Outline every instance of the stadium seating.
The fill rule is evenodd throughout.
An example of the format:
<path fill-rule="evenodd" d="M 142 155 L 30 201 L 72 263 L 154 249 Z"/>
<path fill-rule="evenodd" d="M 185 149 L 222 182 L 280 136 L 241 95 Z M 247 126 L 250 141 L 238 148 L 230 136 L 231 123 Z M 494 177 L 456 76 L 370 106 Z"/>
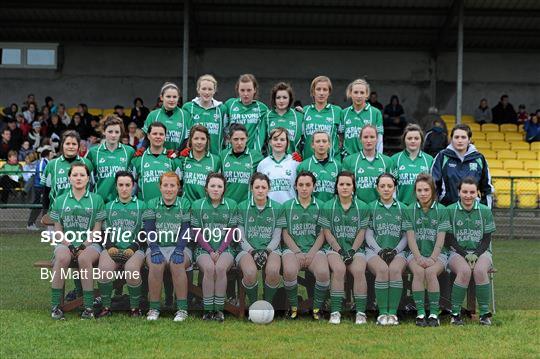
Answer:
<path fill-rule="evenodd" d="M 540 176 L 540 165 L 538 161 L 534 160 L 527 160 L 522 162 L 524 162 L 524 169 L 531 172 L 532 176 L 533 175 Z"/>
<path fill-rule="evenodd" d="M 491 149 L 491 146 L 489 142 L 487 141 L 481 140 L 477 140 L 479 141 L 474 140 L 473 143 L 476 148 L 481 151 L 485 149 L 487 150 Z"/>
<path fill-rule="evenodd" d="M 88 113 L 89 113 L 94 116 L 98 116 L 102 115 L 102 109 L 96 108 L 90 108 L 88 109 Z"/>
<path fill-rule="evenodd" d="M 533 142 L 530 144 L 530 148 L 533 152 L 534 151 L 540 152 L 540 142 Z"/>
<path fill-rule="evenodd" d="M 530 144 L 524 141 L 518 141 L 520 142 L 511 141 L 510 144 L 511 150 L 515 151 L 526 150 L 524 151 L 529 151 L 530 149 Z"/>
<path fill-rule="evenodd" d="M 516 158 L 516 152 L 508 150 L 497 151 L 497 159 L 502 160 L 508 160 L 512 159 L 515 160 Z M 485 154 L 484 155 L 485 157 Z"/>
<path fill-rule="evenodd" d="M 528 151 L 518 151 L 517 154 L 517 159 L 520 160 L 536 160 L 538 159 L 537 155 L 538 156 L 536 152 Z"/>
<path fill-rule="evenodd" d="M 523 161 L 519 160 L 504 160 L 503 163 L 503 168 L 507 170 L 518 169 L 523 169 Z"/>
<path fill-rule="evenodd" d="M 530 172 L 523 169 L 510 169 L 509 172 L 510 176 L 515 177 L 530 177 Z"/>
<path fill-rule="evenodd" d="M 508 150 L 510 147 L 508 143 L 506 141 L 502 140 L 491 141 L 491 149 L 495 151 L 506 150 Z"/>
<path fill-rule="evenodd" d="M 491 160 L 487 162 L 490 169 L 504 169 L 503 162 L 504 161 L 496 160 Z"/>
<path fill-rule="evenodd" d="M 471 137 L 475 140 L 485 140 L 487 135 L 479 130 L 478 131 L 472 130 L 473 132 L 473 136 Z"/>
<path fill-rule="evenodd" d="M 476 124 L 475 120 L 473 115 L 462 115 L 462 123 L 470 125 L 472 124 Z"/>
<path fill-rule="evenodd" d="M 500 131 L 505 133 L 510 132 L 517 132 L 518 130 L 518 129 L 517 125 L 513 124 L 504 124 L 500 125 Z"/>
<path fill-rule="evenodd" d="M 516 180 L 516 190 L 518 202 L 518 208 L 536 208 L 538 205 L 538 185 L 536 182 L 529 180 Z"/>
<path fill-rule="evenodd" d="M 522 124 L 518 125 L 518 132 L 524 132 L 524 126 L 525 125 Z"/>
<path fill-rule="evenodd" d="M 498 168 L 492 168 L 490 164 L 489 166 L 489 161 L 488 163 L 491 177 L 505 177 L 509 176 L 509 172 L 506 170 Z"/>
<path fill-rule="evenodd" d="M 484 149 L 486 150 L 482 150 L 481 152 L 488 161 L 492 159 L 497 159 L 497 152 L 489 149 Z"/>
<path fill-rule="evenodd" d="M 112 109 L 103 109 L 103 116 L 107 116 L 113 114 L 115 110 L 113 109 L 115 108 L 110 108 Z"/>
<path fill-rule="evenodd" d="M 69 116 L 72 117 L 74 113 L 78 112 L 77 111 L 77 107 L 71 107 L 73 108 L 68 108 L 67 111 Z"/>
<path fill-rule="evenodd" d="M 448 122 L 456 123 L 456 119 L 455 115 L 441 115 L 441 117 L 446 124 L 448 125 Z"/>
<path fill-rule="evenodd" d="M 486 136 L 486 141 L 496 141 L 500 140 L 504 141 L 505 139 L 505 134 L 501 132 L 487 132 L 485 138 Z"/>
<path fill-rule="evenodd" d="M 474 123 L 468 123 L 466 124 L 470 127 L 473 134 L 474 135 L 482 130 L 480 124 Z"/>
<path fill-rule="evenodd" d="M 487 123 L 489 124 L 483 124 L 481 128 L 482 128 L 482 132 L 499 132 L 499 127 L 497 124 L 493 124 Z"/>
<path fill-rule="evenodd" d="M 501 134 L 503 134 L 506 141 L 512 141 L 514 142 L 519 141 L 523 141 L 524 139 L 524 137 L 522 133 L 516 132 L 505 132 L 501 130 Z"/>

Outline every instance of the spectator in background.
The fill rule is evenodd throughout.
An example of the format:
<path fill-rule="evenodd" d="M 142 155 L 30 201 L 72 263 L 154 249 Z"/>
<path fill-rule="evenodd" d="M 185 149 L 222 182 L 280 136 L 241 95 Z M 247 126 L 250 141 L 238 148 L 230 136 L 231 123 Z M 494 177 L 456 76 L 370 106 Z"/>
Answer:
<path fill-rule="evenodd" d="M 137 148 L 138 145 L 141 141 L 144 136 L 142 133 L 138 134 L 137 131 L 138 127 L 136 123 L 133 121 L 131 121 L 128 126 L 127 129 L 128 129 L 126 137 L 127 139 L 127 144 L 133 147 L 133 148 Z M 138 136 L 142 135 L 142 137 Z"/>
<path fill-rule="evenodd" d="M 378 109 L 382 112 L 383 112 L 384 106 L 379 102 L 378 101 L 378 97 L 377 92 L 373 91 L 371 93 L 367 102 L 372 106 Z"/>
<path fill-rule="evenodd" d="M 434 157 L 442 150 L 448 146 L 448 140 L 445 122 L 439 119 L 433 121 L 431 130 L 428 131 L 425 137 L 424 146 L 423 151 Z"/>
<path fill-rule="evenodd" d="M 525 121 L 529 119 L 529 115 L 526 110 L 526 106 L 524 104 L 520 104 L 518 107 L 517 119 L 517 123 L 520 124 L 524 124 Z"/>
<path fill-rule="evenodd" d="M 24 140 L 23 132 L 22 132 L 20 128 L 17 127 L 17 123 L 16 122 L 12 120 L 8 120 L 8 128 L 11 132 L 10 149 L 17 151 L 19 150 Z"/>
<path fill-rule="evenodd" d="M 28 94 L 27 97 L 26 101 L 24 102 L 21 108 L 21 112 L 23 112 L 27 110 L 29 106 L 30 103 L 36 103 L 35 96 L 35 95 L 31 93 L 32 94 Z"/>
<path fill-rule="evenodd" d="M 19 111 L 18 105 L 16 103 L 12 103 L 9 107 L 4 109 L 3 112 L 5 119 L 15 119 L 17 114 Z"/>
<path fill-rule="evenodd" d="M 49 110 L 50 113 L 53 114 L 57 113 L 57 107 L 54 103 L 54 99 L 52 97 L 48 96 L 45 99 L 45 105 Z"/>
<path fill-rule="evenodd" d="M 159 96 L 153 109 L 153 110 L 161 108 L 163 106 L 163 102 Z M 179 101 L 178 107 L 179 106 L 181 106 Z"/>
<path fill-rule="evenodd" d="M 127 128 L 130 121 L 130 117 L 127 116 L 124 111 L 124 107 L 120 105 L 116 105 L 114 108 L 114 114 L 115 114 L 121 119 L 122 119 L 124 126 L 124 128 Z"/>
<path fill-rule="evenodd" d="M 479 108 L 475 109 L 474 116 L 475 122 L 481 125 L 487 123 L 491 123 L 492 121 L 492 114 L 491 110 L 488 105 L 487 99 L 483 98 L 480 101 Z"/>
<path fill-rule="evenodd" d="M 87 141 L 83 140 L 81 140 L 80 143 L 78 155 L 80 157 L 85 157 L 88 151 L 88 148 Z"/>
<path fill-rule="evenodd" d="M 144 124 L 144 122 L 150 111 L 146 106 L 145 108 L 142 98 L 138 97 L 134 99 L 134 106 L 131 110 L 131 114 L 130 115 L 131 121 L 135 122 L 135 123 L 138 128 L 142 128 Z"/>
<path fill-rule="evenodd" d="M 84 125 L 85 126 L 89 128 L 91 120 L 95 117 L 88 112 L 88 107 L 85 103 L 80 103 L 77 108 L 77 112 L 79 113 L 81 117 L 81 121 Z"/>
<path fill-rule="evenodd" d="M 18 154 L 18 161 L 25 161 L 26 157 L 31 153 L 35 151 L 34 150 L 30 145 L 30 142 L 27 140 L 25 140 L 22 144 Z"/>
<path fill-rule="evenodd" d="M 436 107 L 432 106 L 428 108 L 428 114 L 421 119 L 418 123 L 424 133 L 426 133 L 432 128 L 435 121 L 438 121 L 444 123 L 444 122 L 438 113 L 438 109 Z"/>
<path fill-rule="evenodd" d="M 18 162 L 17 155 L 17 151 L 13 150 L 8 152 L 7 161 L 0 169 L 0 186 L 2 189 L 0 197 L 1 203 L 6 204 L 9 198 L 9 196 L 13 191 L 14 188 L 20 187 L 22 179 L 22 167 Z"/>
<path fill-rule="evenodd" d="M 40 147 L 41 141 L 41 133 L 40 135 L 41 129 L 41 125 L 39 121 L 35 121 L 32 125 L 32 131 L 29 133 L 28 138 L 29 141 L 31 146 L 34 150 Z"/>
<path fill-rule="evenodd" d="M 531 118 L 530 119 L 525 121 L 524 125 L 524 129 L 526 133 L 526 134 L 525 138 L 528 143 L 540 141 L 540 109 L 537 109 L 535 114 L 531 116 Z"/>
<path fill-rule="evenodd" d="M 38 149 L 38 153 L 40 153 L 40 159 L 36 165 L 33 180 L 34 189 L 34 193 L 33 204 L 38 204 L 42 203 L 43 188 L 41 184 L 41 177 L 44 171 L 47 164 L 52 157 L 53 154 L 51 146 L 45 146 Z M 44 208 L 34 208 L 31 212 L 29 218 L 28 217 L 27 229 L 32 230 L 38 230 L 38 227 L 36 225 L 36 220 L 40 213 L 41 212 L 45 213 L 46 209 Z"/>
<path fill-rule="evenodd" d="M 58 105 L 58 109 L 57 113 L 61 121 L 66 127 L 70 125 L 71 121 L 71 118 L 67 112 L 66 109 L 65 105 L 62 103 Z"/>
<path fill-rule="evenodd" d="M 36 107 L 35 103 L 29 103 L 26 111 L 23 112 L 23 115 L 25 120 L 28 124 L 32 124 L 35 121 L 36 117 Z"/>
<path fill-rule="evenodd" d="M 384 107 L 383 116 L 383 121 L 385 126 L 395 126 L 399 127 L 403 130 L 407 123 L 404 116 L 404 110 L 400 103 L 397 95 L 392 95 L 390 99 L 390 103 Z"/>
<path fill-rule="evenodd" d="M 86 139 L 88 136 L 88 130 L 84 123 L 83 122 L 81 114 L 77 112 L 73 116 L 70 125 L 66 128 L 68 129 L 77 131 L 82 139 Z"/>
<path fill-rule="evenodd" d="M 25 138 L 29 135 L 28 134 L 32 129 L 32 128 L 31 124 L 26 122 L 26 121 L 21 113 L 20 113 L 16 115 L 16 127 L 18 127 L 21 131 L 23 137 Z"/>
<path fill-rule="evenodd" d="M 1 136 L 0 145 L 0 160 L 6 160 L 11 147 L 10 140 L 11 142 L 11 132 L 9 128 L 5 128 L 2 132 Z"/>
<path fill-rule="evenodd" d="M 66 129 L 66 127 L 61 121 L 60 123 L 60 118 L 58 114 L 53 114 L 50 119 L 47 125 L 47 129 L 46 136 L 51 138 L 53 134 L 55 134 L 59 137 L 61 137 L 62 132 Z"/>
<path fill-rule="evenodd" d="M 498 124 L 510 123 L 515 124 L 517 123 L 517 115 L 513 107 L 509 102 L 509 97 L 505 94 L 501 96 L 500 101 L 492 110 L 493 123 Z"/>
<path fill-rule="evenodd" d="M 40 121 L 40 122 L 45 123 L 49 121 L 51 113 L 49 107 L 45 106 L 42 106 L 41 111 L 38 115 L 41 116 Z"/>

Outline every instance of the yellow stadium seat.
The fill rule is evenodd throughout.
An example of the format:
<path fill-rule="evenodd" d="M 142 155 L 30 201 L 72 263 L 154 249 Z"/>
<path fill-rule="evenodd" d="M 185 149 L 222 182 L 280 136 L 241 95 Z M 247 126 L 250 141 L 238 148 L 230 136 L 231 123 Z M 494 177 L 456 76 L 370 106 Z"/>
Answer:
<path fill-rule="evenodd" d="M 77 111 L 77 107 L 71 107 L 73 108 L 68 108 L 67 111 L 70 117 L 72 117 L 74 113 L 78 112 Z"/>
<path fill-rule="evenodd" d="M 517 180 L 516 189 L 518 200 L 518 208 L 536 208 L 538 205 L 538 185 L 536 182 L 528 180 Z"/>
<path fill-rule="evenodd" d="M 490 163 L 488 160 L 488 164 L 491 177 L 506 177 L 510 174 L 509 173 L 507 170 L 496 168 L 492 168 L 489 163 Z"/>
<path fill-rule="evenodd" d="M 503 168 L 507 170 L 512 169 L 523 169 L 523 161 L 519 160 L 504 160 L 503 163 Z"/>
<path fill-rule="evenodd" d="M 481 126 L 477 123 L 467 123 L 473 133 L 473 136 L 476 136 L 477 133 L 481 132 Z"/>
<path fill-rule="evenodd" d="M 524 132 L 524 126 L 525 125 L 522 124 L 518 125 L 518 132 Z"/>
<path fill-rule="evenodd" d="M 524 137 L 522 133 L 516 132 L 504 132 L 504 137 L 506 141 L 515 141 L 513 142 L 519 141 L 523 141 L 524 139 Z M 502 130 L 501 132 L 503 132 Z"/>
<path fill-rule="evenodd" d="M 517 154 L 517 159 L 520 160 L 537 160 L 537 154 L 536 152 L 528 151 L 518 151 Z"/>
<path fill-rule="evenodd" d="M 538 161 L 534 160 L 526 160 L 528 161 L 524 161 L 524 169 L 531 172 L 536 172 L 536 176 L 540 176 L 540 164 Z"/>
<path fill-rule="evenodd" d="M 508 150 L 497 151 L 497 159 L 502 160 L 516 159 L 516 152 Z M 484 155 L 485 157 L 485 154 Z"/>
<path fill-rule="evenodd" d="M 102 109 L 96 108 L 89 108 L 88 111 L 91 115 L 96 116 L 102 115 L 103 111 Z"/>
<path fill-rule="evenodd" d="M 448 115 L 441 115 L 441 118 L 446 122 L 451 122 L 455 123 L 456 121 L 456 116 L 454 115 L 450 115 L 446 114 Z"/>
<path fill-rule="evenodd" d="M 535 151 L 539 152 L 540 150 L 540 142 L 532 142 L 530 145 L 530 147 L 531 151 Z"/>
<path fill-rule="evenodd" d="M 486 150 L 482 150 L 481 152 L 488 161 L 492 159 L 497 159 L 497 153 L 498 152 L 494 151 L 488 149 L 484 149 Z"/>
<path fill-rule="evenodd" d="M 474 146 L 478 149 L 481 150 L 487 149 L 491 149 L 491 146 L 489 142 L 481 140 L 475 141 L 477 140 L 473 141 Z"/>
<path fill-rule="evenodd" d="M 475 140 L 485 140 L 486 136 L 486 134 L 480 131 L 474 131 L 473 129 L 473 134 L 472 138 Z"/>
<path fill-rule="evenodd" d="M 491 160 L 487 162 L 490 169 L 504 169 L 503 161 L 497 160 Z"/>
<path fill-rule="evenodd" d="M 495 188 L 496 193 L 503 192 L 510 192 L 511 190 L 511 180 L 509 179 L 493 179 L 493 184 Z"/>
<path fill-rule="evenodd" d="M 482 132 L 499 132 L 499 127 L 497 124 L 493 124 L 487 123 L 489 124 L 483 124 L 482 127 Z"/>
<path fill-rule="evenodd" d="M 495 151 L 506 150 L 508 150 L 510 147 L 508 143 L 502 140 L 491 141 L 491 149 Z"/>
<path fill-rule="evenodd" d="M 510 169 L 509 172 L 511 177 L 530 177 L 530 172 L 522 169 Z"/>
<path fill-rule="evenodd" d="M 495 192 L 495 199 L 496 207 L 499 208 L 510 208 L 511 200 L 511 193 L 509 192 Z"/>
<path fill-rule="evenodd" d="M 475 116 L 469 115 L 462 115 L 462 123 L 467 124 L 474 124 L 476 123 L 474 117 Z"/>
<path fill-rule="evenodd" d="M 115 110 L 113 109 L 115 108 L 110 108 L 112 109 L 103 109 L 103 115 L 106 116 L 113 114 Z"/>
<path fill-rule="evenodd" d="M 486 135 L 486 141 L 491 141 L 500 140 L 504 141 L 505 139 L 505 134 L 501 132 L 487 132 Z"/>
<path fill-rule="evenodd" d="M 530 150 L 530 144 L 524 141 L 511 141 L 510 144 L 511 150 L 515 151 L 526 150 L 526 151 Z"/>
<path fill-rule="evenodd" d="M 501 125 L 500 126 L 500 131 L 503 132 L 517 132 L 518 130 L 518 129 L 517 125 L 513 124 L 503 124 Z"/>

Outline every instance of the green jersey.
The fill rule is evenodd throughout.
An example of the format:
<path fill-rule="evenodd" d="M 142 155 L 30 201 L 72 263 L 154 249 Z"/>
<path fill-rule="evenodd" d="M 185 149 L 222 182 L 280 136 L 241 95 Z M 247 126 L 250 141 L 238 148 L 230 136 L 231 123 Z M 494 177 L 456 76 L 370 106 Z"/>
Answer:
<path fill-rule="evenodd" d="M 249 181 L 252 175 L 256 170 L 258 165 L 262 159 L 261 153 L 247 149 L 240 155 L 235 155 L 230 147 L 222 151 L 220 156 L 221 170 L 227 181 L 225 197 L 234 199 L 238 203 L 248 198 L 249 190 Z"/>
<path fill-rule="evenodd" d="M 301 171 L 308 171 L 314 174 L 317 180 L 314 192 L 314 196 L 318 199 L 324 202 L 328 201 L 333 198 L 335 190 L 335 184 L 338 173 L 341 171 L 341 163 L 337 160 L 329 156 L 326 160 L 318 161 L 314 155 L 306 159 L 297 167 L 297 174 Z"/>
<path fill-rule="evenodd" d="M 92 231 L 96 223 L 105 219 L 104 203 L 102 198 L 98 195 L 87 190 L 80 200 L 77 200 L 70 188 L 67 192 L 56 198 L 50 212 L 50 216 L 53 221 L 62 224 L 64 234 L 69 231 L 76 233 L 84 233 L 72 243 L 75 247 L 80 246 L 87 238 L 88 231 Z"/>
<path fill-rule="evenodd" d="M 375 200 L 368 205 L 369 215 L 369 220 L 368 227 L 373 230 L 375 240 L 381 248 L 395 248 L 401 240 L 403 232 L 405 232 L 407 227 L 404 218 L 404 214 L 406 211 L 406 207 L 404 204 L 394 200 L 392 204 L 387 208 L 380 200 Z"/>
<path fill-rule="evenodd" d="M 113 237 L 112 244 L 116 247 L 122 249 L 127 249 L 133 242 L 137 241 L 138 234 L 142 228 L 142 219 L 146 209 L 146 204 L 135 196 L 133 196 L 129 202 L 124 203 L 117 197 L 105 205 L 106 218 L 105 219 L 104 228 L 109 228 L 120 232 L 121 238 Z M 108 241 L 112 241 L 109 237 Z"/>
<path fill-rule="evenodd" d="M 323 202 L 313 197 L 307 208 L 302 206 L 297 198 L 290 199 L 283 204 L 284 215 L 286 219 L 287 229 L 289 234 L 302 252 L 307 253 L 312 247 L 320 233 L 323 224 L 322 211 Z"/>
<path fill-rule="evenodd" d="M 118 144 L 117 148 L 113 151 L 109 150 L 104 141 L 101 145 L 92 147 L 87 154 L 86 157 L 92 164 L 94 169 L 95 192 L 101 195 L 105 202 L 108 202 L 115 199 L 117 195 L 115 183 L 115 177 L 116 173 L 123 170 L 127 170 L 135 151 L 132 147 L 122 144 Z"/>
<path fill-rule="evenodd" d="M 404 226 L 405 230 L 413 230 L 415 233 L 415 237 L 420 253 L 424 257 L 430 257 L 433 252 L 437 238 L 438 233 L 449 232 L 450 228 L 449 218 L 447 208 L 438 202 L 434 202 L 426 213 L 418 202 L 415 202 L 410 205 L 404 213 Z M 445 252 L 443 249 L 441 252 Z"/>
<path fill-rule="evenodd" d="M 491 233 L 495 231 L 495 225 L 492 213 L 490 208 L 476 201 L 471 211 L 467 211 L 463 207 L 459 201 L 447 207 L 447 210 L 449 214 L 451 227 L 449 233 L 452 233 L 460 246 L 467 251 L 472 251 L 476 249 L 485 233 Z"/>
<path fill-rule="evenodd" d="M 202 125 L 208 129 L 210 136 L 210 152 L 214 154 L 219 155 L 224 146 L 224 134 L 227 109 L 223 103 L 212 99 L 212 106 L 208 108 L 201 107 L 199 98 L 196 98 L 192 101 L 184 104 L 182 108 L 190 115 L 190 120 L 191 126 L 198 124 Z"/>
<path fill-rule="evenodd" d="M 280 115 L 274 110 L 268 112 L 261 123 L 261 130 L 259 131 L 259 135 L 257 148 L 262 149 L 269 139 L 272 130 L 278 127 L 282 127 L 288 130 L 289 138 L 289 144 L 288 153 L 297 152 L 301 141 L 302 133 L 303 114 L 291 109 L 284 113 L 286 114 Z"/>
<path fill-rule="evenodd" d="M 356 182 L 356 194 L 358 198 L 367 203 L 370 203 L 378 198 L 378 194 L 376 190 L 376 180 L 379 175 L 383 173 L 390 172 L 392 165 L 391 159 L 384 154 L 376 153 L 374 159 L 370 161 L 364 155 L 363 151 L 346 157 L 343 162 L 343 169 L 350 171 L 355 174 Z"/>
<path fill-rule="evenodd" d="M 227 100 L 225 104 L 227 111 L 228 120 L 229 124 L 236 123 L 244 125 L 248 132 L 248 138 L 247 147 L 251 149 L 257 148 L 259 151 L 258 144 L 259 134 L 256 132 L 260 130 L 261 124 L 265 116 L 268 111 L 268 107 L 262 102 L 255 100 L 247 106 L 243 104 L 240 98 L 232 98 Z"/>
<path fill-rule="evenodd" d="M 234 200 L 224 197 L 219 205 L 215 208 L 208 196 L 195 201 L 191 206 L 191 226 L 198 231 L 200 230 L 204 240 L 208 243 L 213 250 L 217 251 L 231 229 L 236 226 L 236 216 L 237 204 Z"/>
<path fill-rule="evenodd" d="M 211 153 L 208 153 L 199 160 L 195 160 L 191 151 L 188 156 L 181 159 L 181 177 L 183 181 L 183 197 L 187 199 L 189 202 L 193 202 L 198 199 L 204 198 L 206 194 L 205 190 L 206 178 L 210 172 L 220 172 L 221 165 L 219 157 Z"/>
<path fill-rule="evenodd" d="M 73 161 L 66 160 L 62 154 L 61 156 L 48 162 L 48 163 L 41 178 L 41 185 L 46 186 L 51 188 L 49 196 L 51 205 L 55 199 L 69 191 L 71 187 L 69 180 L 68 173 L 72 164 L 77 162 L 85 164 L 89 169 L 90 173 L 94 172 L 92 164 L 88 159 L 77 156 Z"/>
<path fill-rule="evenodd" d="M 246 238 L 243 238 L 256 250 L 261 250 L 266 249 L 272 238 L 275 228 L 286 228 L 287 224 L 280 204 L 268 198 L 265 207 L 260 211 L 252 198 L 242 202 L 238 205 L 237 218 L 237 224 L 243 227 Z"/>
<path fill-rule="evenodd" d="M 162 196 L 159 187 L 159 180 L 163 173 L 171 171 L 177 171 L 180 163 L 177 158 L 173 159 L 167 156 L 167 150 L 164 149 L 159 155 L 151 154 L 150 147 L 145 150 L 141 156 L 132 158 L 131 163 L 131 167 L 137 179 L 138 177 L 138 198 L 145 201 Z"/>
<path fill-rule="evenodd" d="M 143 220 L 155 220 L 156 230 L 157 235 L 156 239 L 158 244 L 165 247 L 172 246 L 176 246 L 176 241 L 183 222 L 189 222 L 189 211 L 190 205 L 188 201 L 180 197 L 176 197 L 175 202 L 169 206 L 165 204 L 162 197 L 156 197 L 147 202 L 147 206 L 148 210 L 143 214 Z"/>
<path fill-rule="evenodd" d="M 330 155 L 335 157 L 339 152 L 339 141 L 338 134 L 341 124 L 341 108 L 335 105 L 327 104 L 322 110 L 318 111 L 313 103 L 312 104 L 304 107 L 303 135 L 304 139 L 304 143 L 303 158 L 307 158 L 313 155 L 313 150 L 311 147 L 312 139 L 314 132 L 322 131 L 329 134 L 332 144 Z"/>
<path fill-rule="evenodd" d="M 402 202 L 408 205 L 414 203 L 416 200 L 416 196 L 414 186 L 417 175 L 421 173 L 429 173 L 433 162 L 433 157 L 424 152 L 420 151 L 415 159 L 411 159 L 408 151 L 405 150 L 395 154 L 391 157 L 392 163 L 391 173 L 395 176 L 398 181 L 397 192 L 397 199 Z"/>
<path fill-rule="evenodd" d="M 191 122 L 190 115 L 184 110 L 176 106 L 172 111 L 166 111 L 163 105 L 161 108 L 151 111 L 148 115 L 144 123 L 143 130 L 144 133 L 148 133 L 148 129 L 151 124 L 155 122 L 163 123 L 166 127 L 166 136 L 164 145 L 165 149 L 172 150 L 177 150 L 188 137 L 191 126 Z"/>
<path fill-rule="evenodd" d="M 323 228 L 329 229 L 342 249 L 346 251 L 350 250 L 360 230 L 367 228 L 369 220 L 369 213 L 367 204 L 358 199 L 353 197 L 351 205 L 346 211 L 337 195 L 334 198 L 326 202 L 323 207 L 323 212 L 324 216 L 323 223 Z"/>
<path fill-rule="evenodd" d="M 384 132 L 382 115 L 379 110 L 368 103 L 365 106 L 361 111 L 357 112 L 352 105 L 343 110 L 341 123 L 342 127 L 340 132 L 344 134 L 343 147 L 343 156 L 354 154 L 360 152 L 362 149 L 362 145 L 359 137 L 361 129 L 367 125 L 372 125 L 376 127 L 378 134 L 382 136 Z"/>

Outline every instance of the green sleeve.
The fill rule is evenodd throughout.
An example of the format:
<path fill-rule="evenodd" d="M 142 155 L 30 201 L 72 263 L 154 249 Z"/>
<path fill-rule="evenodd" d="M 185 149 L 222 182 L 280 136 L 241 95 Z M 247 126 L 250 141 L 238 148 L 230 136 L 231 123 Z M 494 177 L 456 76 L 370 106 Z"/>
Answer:
<path fill-rule="evenodd" d="M 438 227 L 437 230 L 438 233 L 445 232 L 450 232 L 451 227 L 447 208 L 442 205 L 439 205 Z"/>
<path fill-rule="evenodd" d="M 92 162 L 88 159 L 87 158 L 83 158 L 82 161 L 88 168 L 91 174 L 94 170 L 94 166 Z"/>
<path fill-rule="evenodd" d="M 319 218 L 319 223 L 318 223 L 322 228 L 326 229 L 330 229 L 331 227 L 330 223 L 331 219 L 330 217 L 331 215 L 331 205 L 334 199 L 331 199 L 323 204 Z"/>
<path fill-rule="evenodd" d="M 383 121 L 382 115 L 380 110 L 373 107 L 372 107 L 375 111 L 375 124 L 377 131 L 377 133 L 382 135 L 384 134 L 384 130 Z"/>
<path fill-rule="evenodd" d="M 53 222 L 60 223 L 60 217 L 62 210 L 60 202 L 61 198 L 63 202 L 63 196 L 61 196 L 57 198 L 56 199 L 52 205 L 49 213 L 50 217 L 53 221 Z"/>
<path fill-rule="evenodd" d="M 482 217 L 484 221 L 484 233 L 491 233 L 495 232 L 495 224 L 491 210 L 487 207 L 485 207 L 480 209 Z"/>
<path fill-rule="evenodd" d="M 95 218 L 96 222 L 105 220 L 106 216 L 105 206 L 102 197 L 96 194 L 96 199 L 97 197 L 96 203 L 97 201 L 95 210 L 96 212 L 96 216 Z"/>
<path fill-rule="evenodd" d="M 141 157 L 140 156 L 138 157 L 133 157 L 130 162 L 130 169 L 134 174 L 136 178 L 141 173 L 138 173 L 140 166 Z"/>
<path fill-rule="evenodd" d="M 42 175 L 40 178 L 40 183 L 42 187 L 48 186 L 46 187 L 51 187 L 50 182 L 50 176 L 51 176 L 50 172 L 51 164 L 53 161 L 49 161 L 46 166 Z"/>
<path fill-rule="evenodd" d="M 416 203 L 413 203 L 413 204 L 403 209 L 402 228 L 403 231 L 414 230 L 413 225 L 414 221 L 413 214 L 414 210 L 413 209 L 415 205 L 416 207 Z"/>
<path fill-rule="evenodd" d="M 285 209 L 284 207 L 279 206 L 277 212 L 278 213 L 276 223 L 276 228 L 287 228 L 287 223 Z"/>
<path fill-rule="evenodd" d="M 359 226 L 360 228 L 358 229 L 364 229 L 368 228 L 370 219 L 370 213 L 368 204 L 360 200 L 358 200 L 360 203 L 360 208 L 361 218 Z"/>
<path fill-rule="evenodd" d="M 342 168 L 345 171 L 349 171 L 354 173 L 354 169 L 351 164 L 352 163 L 351 156 L 353 156 L 354 155 L 349 155 L 345 157 L 343 161 Z"/>
<path fill-rule="evenodd" d="M 202 201 L 198 200 L 196 201 L 195 201 L 191 207 L 190 216 L 190 223 L 192 227 L 198 228 L 202 228 L 202 223 L 199 216 L 200 211 L 200 207 L 202 203 Z"/>
<path fill-rule="evenodd" d="M 399 152 L 395 154 L 390 158 L 391 164 L 389 173 L 390 172 L 393 176 L 397 178 L 398 174 L 398 168 L 397 159 L 399 155 L 402 152 Z"/>
<path fill-rule="evenodd" d="M 156 110 L 150 112 L 145 121 L 143 126 L 142 131 L 146 134 L 150 125 L 155 121 L 156 115 Z M 157 110 L 158 112 L 159 110 L 159 109 Z"/>

